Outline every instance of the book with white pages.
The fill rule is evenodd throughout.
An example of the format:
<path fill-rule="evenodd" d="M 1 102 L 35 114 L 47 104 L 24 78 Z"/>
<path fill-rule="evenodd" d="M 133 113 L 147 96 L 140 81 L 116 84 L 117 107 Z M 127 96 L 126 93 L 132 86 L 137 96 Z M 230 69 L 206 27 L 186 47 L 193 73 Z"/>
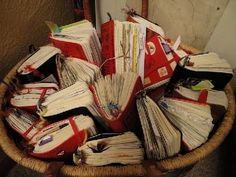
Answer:
<path fill-rule="evenodd" d="M 193 55 L 189 55 L 188 63 L 192 63 L 192 65 L 190 65 L 186 64 L 185 67 L 190 70 L 197 71 L 202 71 L 219 72 L 233 74 L 231 65 L 227 62 L 227 60 L 220 58 L 216 53 L 210 52 L 208 53 Z M 182 60 L 181 63 L 184 64 L 185 60 Z"/>
<path fill-rule="evenodd" d="M 38 122 L 39 124 L 39 118 L 32 115 L 25 111 L 18 109 L 14 108 L 10 108 L 12 109 L 7 110 L 7 115 L 5 118 L 5 119 L 9 126 L 13 129 L 19 134 L 27 141 L 31 140 L 31 139 L 39 130 L 39 129 L 36 125 Z"/>
<path fill-rule="evenodd" d="M 42 129 L 33 137 L 29 143 L 34 147 L 33 151 L 30 154 L 36 157 L 46 159 L 56 159 L 60 158 L 69 157 L 76 151 L 77 147 L 83 145 L 88 137 L 96 135 L 97 131 L 94 123 L 91 117 L 82 115 L 74 115 L 64 120 L 56 122 L 52 124 L 48 125 Z"/>
<path fill-rule="evenodd" d="M 70 57 L 64 58 L 61 57 L 57 58 L 57 65 L 59 80 L 61 88 L 65 88 L 73 84 L 78 81 L 83 81 L 89 84 L 94 82 L 95 80 L 101 76 L 100 68 L 98 66 L 81 59 Z"/>
<path fill-rule="evenodd" d="M 125 165 L 132 164 L 141 164 L 144 158 L 144 153 L 141 142 L 136 135 L 132 132 L 126 132 L 123 134 L 106 138 L 98 139 L 89 141 L 84 144 L 77 149 L 76 153 L 73 154 L 73 160 L 76 165 L 83 163 L 93 166 L 101 166 L 111 164 L 121 164 Z"/>
<path fill-rule="evenodd" d="M 93 95 L 88 86 L 86 82 L 80 81 L 79 81 L 74 84 L 51 95 L 47 97 L 39 104 L 37 112 L 39 115 L 51 122 L 56 122 L 56 121 L 64 119 L 77 114 L 92 115 L 95 117 L 100 116 L 96 109 L 93 97 Z"/>
<path fill-rule="evenodd" d="M 23 84 L 12 96 L 10 100 L 11 105 L 18 108 L 24 109 L 31 112 L 35 112 L 36 110 L 37 105 L 41 99 L 43 99 L 48 96 L 58 91 L 59 89 L 58 85 L 54 83 L 45 83 L 41 82 L 39 83 L 35 83 Z"/>
<path fill-rule="evenodd" d="M 181 134 L 179 130 L 169 122 L 168 118 L 164 115 L 159 107 L 152 99 L 147 96 L 142 95 L 138 98 L 136 102 L 140 120 L 143 132 L 144 138 L 144 142 L 146 154 L 148 159 L 152 159 L 159 160 L 176 155 L 180 150 L 181 144 Z"/>
<path fill-rule="evenodd" d="M 95 29 L 89 21 L 85 20 L 81 21 L 64 26 L 60 27 L 60 32 L 51 33 L 49 37 L 51 40 L 54 46 L 60 48 L 63 54 L 67 57 L 73 57 L 82 59 L 88 61 L 97 65 L 100 66 L 102 61 L 101 58 L 101 45 L 99 40 Z"/>
<path fill-rule="evenodd" d="M 116 73 L 112 75 L 107 75 L 98 79 L 97 81 L 90 85 L 90 88 L 93 93 L 95 104 L 99 112 L 102 116 L 101 119 L 109 125 L 113 132 L 124 132 L 132 129 L 136 127 L 137 119 L 136 121 L 135 114 L 136 116 L 135 97 L 136 93 L 142 89 L 142 85 L 140 77 L 136 73 L 130 72 L 125 72 L 121 74 Z"/>
<path fill-rule="evenodd" d="M 55 78 L 57 78 L 56 71 L 56 66 L 55 61 L 56 55 L 61 53 L 60 49 L 54 47 L 49 45 L 48 45 L 40 47 L 38 51 L 36 51 L 32 54 L 28 55 L 25 60 L 20 66 L 17 70 L 17 76 L 20 80 L 21 83 L 24 84 L 32 82 L 36 82 L 40 81 L 44 79 L 50 75 L 53 74 Z"/>
<path fill-rule="evenodd" d="M 224 59 L 220 58 L 216 53 L 201 53 L 199 54 L 189 55 L 182 58 L 179 62 L 176 67 L 173 75 L 171 78 L 166 90 L 169 92 L 173 91 L 173 87 L 181 80 L 181 81 L 188 80 L 208 80 L 212 83 L 214 87 L 212 88 L 215 90 L 223 90 L 232 78 L 233 76 L 233 72 L 232 68 L 228 62 Z"/>
<path fill-rule="evenodd" d="M 228 100 L 226 95 L 224 91 L 212 90 L 207 90 L 207 96 L 206 103 L 210 104 L 214 104 L 222 106 L 227 110 L 228 106 Z M 197 101 L 199 97 L 201 92 L 199 91 L 195 91 L 188 88 L 181 86 L 179 86 L 175 88 L 174 92 L 175 92 L 183 96 L 183 98 L 187 98 L 192 100 Z"/>
<path fill-rule="evenodd" d="M 187 100 L 174 98 L 167 98 L 165 97 L 161 99 L 160 98 L 159 103 L 160 107 L 168 118 L 170 122 L 174 125 L 181 131 L 183 144 L 186 150 L 191 150 L 196 148 L 207 141 L 210 133 L 213 128 L 214 124 L 212 123 L 213 119 L 212 115 L 211 114 L 211 110 L 209 105 Z"/>

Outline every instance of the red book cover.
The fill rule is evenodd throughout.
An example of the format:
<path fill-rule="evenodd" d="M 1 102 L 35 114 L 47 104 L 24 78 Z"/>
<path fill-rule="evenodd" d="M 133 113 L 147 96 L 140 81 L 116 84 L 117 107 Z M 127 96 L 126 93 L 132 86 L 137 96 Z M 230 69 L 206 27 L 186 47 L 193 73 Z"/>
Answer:
<path fill-rule="evenodd" d="M 115 60 L 106 60 L 115 56 L 114 45 L 114 21 L 112 20 L 109 21 L 101 25 L 101 36 L 102 54 L 103 62 L 105 62 L 103 66 L 103 71 L 104 75 L 109 74 L 115 73 L 116 69 L 115 68 Z"/>
<path fill-rule="evenodd" d="M 86 141 L 87 135 L 86 130 L 82 129 L 80 130 L 76 124 L 73 116 L 71 118 L 54 123 L 47 126 L 35 135 L 37 138 L 37 135 L 41 133 L 42 135 L 45 131 L 50 133 L 46 134 L 39 139 L 34 145 L 34 149 L 31 155 L 39 158 L 50 159 L 54 159 L 67 157 L 71 155 L 72 153 L 76 151 L 77 147 L 81 145 Z"/>
<path fill-rule="evenodd" d="M 144 83 L 145 87 L 156 85 L 156 86 L 161 85 L 167 82 L 172 75 L 176 65 L 180 58 L 177 55 L 169 46 L 167 42 L 160 36 L 156 35 L 146 42 L 145 64 L 144 68 L 145 74 L 144 73 L 145 77 Z"/>
<path fill-rule="evenodd" d="M 60 49 L 65 56 L 68 57 L 73 57 L 85 60 L 87 61 L 87 58 L 85 53 L 81 45 L 81 44 L 73 42 L 64 41 L 62 37 L 61 39 L 59 38 L 55 38 L 51 35 L 49 35 L 49 38 L 55 47 Z"/>

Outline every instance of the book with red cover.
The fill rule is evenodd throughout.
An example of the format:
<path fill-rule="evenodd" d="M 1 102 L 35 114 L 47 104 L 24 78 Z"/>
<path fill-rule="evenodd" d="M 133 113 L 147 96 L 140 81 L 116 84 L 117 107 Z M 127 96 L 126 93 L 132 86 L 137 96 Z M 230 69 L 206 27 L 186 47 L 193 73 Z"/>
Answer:
<path fill-rule="evenodd" d="M 32 138 L 39 130 L 36 126 L 37 123 L 39 123 L 39 118 L 34 116 L 30 114 L 25 111 L 19 109 L 13 108 L 9 108 L 11 109 L 7 110 L 5 119 L 9 126 L 25 139 L 27 141 L 31 140 Z"/>
<path fill-rule="evenodd" d="M 159 104 L 162 110 L 172 124 L 176 126 L 182 133 L 182 139 L 183 145 L 185 150 L 189 151 L 195 149 L 208 140 L 208 137 L 214 126 L 213 121 L 212 123 L 213 119 L 211 112 L 210 106 L 207 104 L 189 100 L 174 98 L 167 97 L 163 97 L 163 98 L 159 100 Z"/>
<path fill-rule="evenodd" d="M 146 43 L 146 50 L 144 71 L 145 71 L 144 87 L 157 86 L 163 85 L 164 84 L 169 81 L 170 77 L 171 77 L 176 66 L 178 61 L 180 60 L 179 56 L 173 51 L 165 40 L 160 36 L 156 35 L 149 39 Z"/>
<path fill-rule="evenodd" d="M 101 35 L 102 37 L 101 42 L 102 40 L 102 46 L 103 68 L 103 73 L 104 75 L 108 74 L 128 72 L 132 71 L 138 73 L 143 81 L 143 74 L 144 76 L 143 66 L 145 51 L 145 42 L 146 28 L 139 24 L 126 21 L 122 22 L 115 20 L 110 20 L 102 25 Z"/>
<path fill-rule="evenodd" d="M 34 147 L 34 151 L 30 153 L 31 155 L 39 158 L 48 159 L 53 159 L 64 158 L 72 155 L 72 153 L 76 151 L 77 147 L 83 145 L 86 141 L 89 136 L 92 136 L 96 134 L 96 131 L 93 120 L 90 117 L 81 115 L 76 115 L 78 116 L 73 116 L 65 120 L 60 121 L 49 125 L 44 128 L 39 132 L 35 135 L 33 143 Z"/>
<path fill-rule="evenodd" d="M 27 111 L 34 113 L 37 109 L 37 104 L 38 106 L 39 101 L 48 96 L 58 91 L 59 89 L 59 87 L 54 83 L 34 83 L 30 84 L 25 84 L 15 92 L 10 100 L 11 105 L 17 108 L 26 110 Z"/>
<path fill-rule="evenodd" d="M 50 76 L 51 75 L 53 75 L 55 79 L 58 79 L 57 75 L 56 66 L 56 55 L 62 53 L 59 49 L 52 46 L 46 45 L 48 46 L 43 46 L 39 48 L 36 52 L 27 56 L 26 57 L 24 61 L 16 71 L 17 78 L 19 79 L 21 84 L 26 84 L 32 82 L 37 82 L 42 80 Z"/>
<path fill-rule="evenodd" d="M 83 50 L 82 46 L 75 42 L 72 42 L 64 41 L 63 38 L 55 38 L 51 35 L 49 35 L 50 40 L 54 46 L 60 49 L 65 56 L 71 56 L 85 60 L 87 60 L 87 58 Z"/>
<path fill-rule="evenodd" d="M 103 124 L 106 123 L 108 127 L 110 127 L 113 132 L 124 132 L 129 130 L 133 130 L 136 128 L 137 124 L 137 111 L 136 107 L 135 100 L 136 93 L 140 91 L 142 88 L 142 83 L 140 77 L 136 77 L 136 78 L 133 82 L 133 86 L 129 88 L 125 88 L 122 90 L 129 90 L 128 95 L 125 95 L 124 98 L 127 102 L 119 108 L 116 107 L 117 103 L 112 102 L 108 103 L 111 108 L 110 107 L 111 114 L 107 113 L 105 110 L 106 105 L 103 104 L 97 90 L 94 85 L 90 85 L 90 90 L 92 91 L 94 98 L 95 103 L 98 111 L 102 117 L 102 121 L 99 121 Z M 118 99 L 122 99 L 120 95 Z M 135 75 L 137 74 L 133 73 L 131 74 Z M 106 87 L 102 89 L 106 90 Z"/>
<path fill-rule="evenodd" d="M 112 20 L 109 21 L 101 25 L 101 38 L 102 54 L 103 62 L 107 59 L 115 57 L 114 44 L 114 21 Z M 103 72 L 105 74 L 111 74 L 116 72 L 115 65 L 115 60 L 108 60 L 110 61 L 106 61 L 105 65 L 104 63 Z"/>
<path fill-rule="evenodd" d="M 53 32 L 49 34 L 49 38 L 53 45 L 61 50 L 64 56 L 69 57 L 73 57 L 88 61 L 95 64 L 99 66 L 101 63 L 101 46 L 95 29 L 90 22 L 86 20 L 82 20 L 65 26 L 60 27 L 61 30 L 58 32 Z"/>

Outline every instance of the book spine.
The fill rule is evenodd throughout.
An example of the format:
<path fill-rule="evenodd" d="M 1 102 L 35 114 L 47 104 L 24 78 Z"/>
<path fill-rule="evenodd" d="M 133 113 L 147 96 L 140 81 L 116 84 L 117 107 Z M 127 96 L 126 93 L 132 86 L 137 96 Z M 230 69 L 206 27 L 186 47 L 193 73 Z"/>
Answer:
<path fill-rule="evenodd" d="M 115 60 L 106 60 L 115 57 L 114 44 L 114 22 L 115 21 L 111 20 L 107 22 L 103 24 L 102 23 L 101 30 L 101 38 L 102 50 L 102 54 L 103 62 L 105 62 L 105 64 L 103 66 L 103 71 L 104 75 L 109 74 L 115 73 L 116 71 L 115 64 Z"/>

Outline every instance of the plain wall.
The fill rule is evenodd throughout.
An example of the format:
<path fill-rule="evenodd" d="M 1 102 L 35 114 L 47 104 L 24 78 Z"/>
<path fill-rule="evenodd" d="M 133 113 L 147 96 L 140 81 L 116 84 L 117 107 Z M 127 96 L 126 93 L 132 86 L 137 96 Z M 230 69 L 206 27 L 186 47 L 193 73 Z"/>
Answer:
<path fill-rule="evenodd" d="M 215 51 L 221 57 L 226 59 L 230 63 L 233 68 L 236 68 L 236 43 L 235 45 L 236 37 L 236 19 L 235 21 L 236 13 L 236 0 L 230 0 L 230 1 L 227 6 L 223 15 L 215 29 L 211 37 L 206 46 L 205 50 L 208 51 Z M 236 80 L 235 75 L 232 81 L 232 85 L 235 91 L 236 91 Z"/>
<path fill-rule="evenodd" d="M 203 50 L 216 26 L 223 13 L 225 8 L 227 5 L 229 0 L 164 0 L 149 0 L 149 6 L 148 19 L 162 26 L 166 33 L 166 35 L 174 40 L 179 36 L 180 34 L 184 43 L 191 45 L 199 49 Z M 141 7 L 141 0 L 97 0 L 97 10 L 99 10 L 99 14 L 97 14 L 97 24 L 103 23 L 108 20 L 106 12 L 110 12 L 113 18 L 120 20 L 124 20 L 125 18 L 124 14 L 121 12 L 121 8 L 126 6 L 126 3 L 130 8 L 134 8 L 140 15 Z"/>
<path fill-rule="evenodd" d="M 28 53 L 28 47 L 30 44 L 34 44 L 39 47 L 48 43 L 48 39 L 47 38 L 49 30 L 43 21 L 49 20 L 61 25 L 67 24 L 73 22 L 74 18 L 73 13 L 73 0 L 20 0 L 8 1 L 0 0 L 0 40 L 0 78 L 1 80 L 9 70 L 13 66 L 23 57 Z"/>

